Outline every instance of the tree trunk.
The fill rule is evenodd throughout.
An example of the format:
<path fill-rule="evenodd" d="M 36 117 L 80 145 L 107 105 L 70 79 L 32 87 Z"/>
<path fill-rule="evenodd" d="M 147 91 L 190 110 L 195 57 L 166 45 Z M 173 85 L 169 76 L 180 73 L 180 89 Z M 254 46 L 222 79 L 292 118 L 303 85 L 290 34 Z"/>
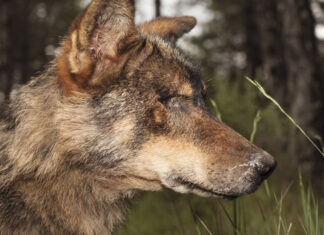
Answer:
<path fill-rule="evenodd" d="M 284 0 L 279 9 L 281 13 L 283 21 L 283 35 L 285 50 L 285 57 L 287 72 L 287 77 L 288 97 L 291 102 L 290 107 L 292 115 L 300 125 L 310 132 L 314 128 L 318 128 L 314 124 L 323 107 L 316 107 L 316 103 L 322 105 L 321 97 L 323 93 L 323 87 L 320 69 L 319 64 L 317 41 L 314 34 L 315 22 L 310 6 L 309 0 Z M 301 148 L 296 150 L 302 154 L 305 159 L 309 158 L 313 160 L 319 158 L 319 154 L 314 154 L 313 148 L 307 142 L 298 146 Z M 319 134 L 323 136 L 323 133 L 317 133 Z"/>
<path fill-rule="evenodd" d="M 155 0 L 155 11 L 156 17 L 160 17 L 161 15 L 161 0 Z"/>
<path fill-rule="evenodd" d="M 4 1 L 1 3 L 0 12 L 0 27 L 1 31 L 0 38 L 0 92 L 4 94 L 5 98 L 8 99 L 13 85 L 13 81 L 12 77 L 13 73 L 10 53 L 11 51 L 11 45 L 9 35 L 9 29 L 10 25 L 9 16 L 9 8 L 10 1 Z"/>
<path fill-rule="evenodd" d="M 260 54 L 258 55 L 253 54 L 247 57 L 250 58 L 254 57 L 254 60 L 259 57 L 258 64 L 254 61 L 251 63 L 259 67 L 259 72 L 257 68 L 252 69 L 257 70 L 259 77 L 266 86 L 282 103 L 286 101 L 284 98 L 286 93 L 285 86 L 282 84 L 286 83 L 287 73 L 285 65 L 284 50 L 284 43 L 282 39 L 282 28 L 280 27 L 282 24 L 278 11 L 278 6 L 279 0 L 274 0 L 270 1 L 266 0 L 247 0 L 247 25 L 251 25 L 247 27 L 247 41 L 250 45 L 248 55 L 254 52 L 258 52 Z"/>

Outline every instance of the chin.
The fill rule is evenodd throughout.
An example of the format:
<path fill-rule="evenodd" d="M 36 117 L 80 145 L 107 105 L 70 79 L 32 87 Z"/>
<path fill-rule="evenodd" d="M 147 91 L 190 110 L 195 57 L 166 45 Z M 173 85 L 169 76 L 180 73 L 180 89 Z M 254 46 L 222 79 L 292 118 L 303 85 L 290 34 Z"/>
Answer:
<path fill-rule="evenodd" d="M 229 200 L 233 200 L 241 196 L 255 192 L 261 184 L 261 180 L 256 179 L 252 182 L 251 179 L 244 179 L 242 183 L 238 183 L 236 187 L 226 189 L 220 186 L 217 190 L 213 184 L 206 185 L 202 183 L 198 183 L 179 177 L 171 180 L 169 178 L 163 185 L 167 188 L 172 189 L 173 191 L 185 194 L 190 193 L 203 197 L 212 197 L 216 198 Z"/>

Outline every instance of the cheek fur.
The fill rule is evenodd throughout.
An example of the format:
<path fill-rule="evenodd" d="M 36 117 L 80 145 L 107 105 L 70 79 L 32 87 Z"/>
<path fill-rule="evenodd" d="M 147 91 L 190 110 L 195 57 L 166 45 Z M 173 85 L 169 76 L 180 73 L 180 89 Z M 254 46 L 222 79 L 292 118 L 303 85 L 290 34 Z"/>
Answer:
<path fill-rule="evenodd" d="M 199 149 L 188 142 L 184 139 L 175 139 L 159 136 L 161 137 L 152 137 L 151 140 L 144 144 L 141 151 L 139 153 L 136 161 L 141 162 L 145 162 L 145 167 L 154 172 L 158 174 L 162 182 L 168 178 L 170 174 L 179 175 L 186 175 L 196 177 L 202 180 L 206 180 L 207 177 L 205 169 L 206 161 L 206 155 L 202 153 Z"/>

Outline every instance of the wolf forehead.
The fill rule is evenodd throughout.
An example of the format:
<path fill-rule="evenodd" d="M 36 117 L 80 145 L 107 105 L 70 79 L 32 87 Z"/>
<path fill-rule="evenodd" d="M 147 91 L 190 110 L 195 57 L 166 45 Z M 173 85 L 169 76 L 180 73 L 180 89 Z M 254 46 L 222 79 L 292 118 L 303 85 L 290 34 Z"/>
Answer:
<path fill-rule="evenodd" d="M 202 74 L 200 66 L 195 63 L 179 48 L 171 41 L 163 37 L 152 35 L 141 36 L 141 40 L 143 40 L 147 47 L 152 47 L 151 55 L 146 57 L 146 58 L 137 69 L 144 79 L 152 80 L 151 81 L 154 87 L 159 94 L 163 96 L 170 95 L 181 95 L 190 97 L 206 93 L 206 86 L 202 78 Z"/>

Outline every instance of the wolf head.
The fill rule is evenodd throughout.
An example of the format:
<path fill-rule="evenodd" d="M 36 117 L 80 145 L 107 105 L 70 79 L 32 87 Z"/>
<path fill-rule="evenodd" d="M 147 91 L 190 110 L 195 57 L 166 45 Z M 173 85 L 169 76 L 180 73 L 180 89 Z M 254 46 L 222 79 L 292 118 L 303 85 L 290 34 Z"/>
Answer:
<path fill-rule="evenodd" d="M 233 198 L 255 191 L 262 181 L 270 175 L 276 164 L 272 156 L 254 145 L 211 115 L 205 104 L 206 86 L 202 80 L 199 68 L 190 61 L 176 46 L 176 40 L 194 27 L 197 21 L 192 17 L 159 18 L 135 27 L 134 20 L 134 2 L 130 0 L 93 0 L 83 14 L 74 22 L 69 35 L 62 44 L 61 53 L 57 60 L 57 76 L 62 92 L 60 111 L 56 115 L 57 131 L 61 149 L 68 149 L 63 160 L 70 166 L 94 172 L 98 181 L 107 182 L 114 182 L 113 187 L 120 190 L 157 190 L 166 187 L 182 193 L 193 193 L 204 196 L 214 196 L 222 198 Z"/>

